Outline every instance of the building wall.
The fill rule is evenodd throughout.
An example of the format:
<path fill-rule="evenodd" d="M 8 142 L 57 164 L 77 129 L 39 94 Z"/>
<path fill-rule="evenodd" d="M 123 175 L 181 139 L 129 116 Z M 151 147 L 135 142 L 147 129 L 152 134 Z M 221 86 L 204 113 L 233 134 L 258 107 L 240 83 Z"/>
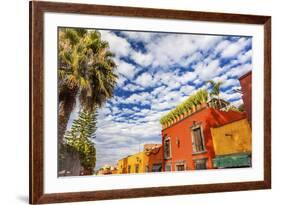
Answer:
<path fill-rule="evenodd" d="M 146 172 L 146 166 L 150 167 L 149 168 L 149 173 L 152 169 L 153 164 L 162 164 L 163 155 L 162 146 L 157 153 L 148 155 L 144 152 L 140 152 L 122 159 L 118 161 L 117 166 L 118 172 L 116 173 L 121 174 L 129 173 L 128 172 L 128 168 L 130 165 L 130 173 L 137 173 L 136 170 L 136 165 L 138 165 L 139 169 L 138 173 L 142 173 Z"/>
<path fill-rule="evenodd" d="M 163 130 L 162 131 L 162 145 L 164 145 L 164 137 L 170 137 L 171 143 L 171 159 L 164 159 L 164 164 L 171 164 L 171 171 L 176 171 L 175 167 L 177 163 L 185 163 L 185 170 L 191 170 L 195 169 L 194 162 L 193 160 L 198 159 L 207 159 L 207 168 L 213 168 L 212 164 L 212 160 L 215 155 L 211 133 L 210 128 L 216 126 L 227 123 L 227 122 L 240 119 L 245 118 L 245 113 L 233 111 L 226 112 L 217 110 L 212 108 L 205 108 L 202 110 L 200 110 L 185 118 L 171 126 Z M 192 154 L 192 137 L 191 128 L 194 124 L 198 124 L 202 127 L 204 142 L 205 142 L 206 152 L 199 154 Z M 180 143 L 175 143 L 178 141 Z"/>
<path fill-rule="evenodd" d="M 216 155 L 226 155 L 233 154 L 246 153 L 250 153 L 251 151 L 251 129 L 248 121 L 245 117 L 245 119 L 240 120 L 215 128 L 211 128 L 212 138 L 213 138 L 214 150 Z"/>
<path fill-rule="evenodd" d="M 246 74 L 240 77 L 239 79 L 242 91 L 242 97 L 244 104 L 245 110 L 250 123 L 251 125 L 252 119 L 252 73 L 251 71 Z"/>
<path fill-rule="evenodd" d="M 149 167 L 149 170 L 151 173 L 153 165 L 156 164 L 162 164 L 162 171 L 163 169 L 163 146 L 161 146 L 158 150 L 158 152 L 154 154 L 152 153 L 149 155 L 147 155 L 148 158 L 147 163 L 148 164 L 144 165 Z"/>
<path fill-rule="evenodd" d="M 127 173 L 127 172 L 126 168 L 127 170 L 128 159 L 127 157 L 119 160 L 118 159 L 117 168 L 117 173 L 119 174 L 123 174 Z"/>

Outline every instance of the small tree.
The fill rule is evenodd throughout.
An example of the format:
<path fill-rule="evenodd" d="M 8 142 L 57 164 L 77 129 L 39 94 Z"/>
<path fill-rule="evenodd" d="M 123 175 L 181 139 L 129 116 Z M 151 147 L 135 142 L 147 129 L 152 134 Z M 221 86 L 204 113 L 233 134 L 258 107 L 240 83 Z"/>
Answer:
<path fill-rule="evenodd" d="M 94 111 L 90 111 L 82 110 L 79 114 L 79 115 L 78 119 L 74 120 L 70 131 L 67 131 L 65 137 L 67 146 L 70 151 L 79 153 L 80 161 L 81 164 L 84 168 L 85 169 L 92 174 L 96 163 L 96 153 L 95 144 L 90 140 L 94 138 L 95 138 L 94 134 L 96 130 L 96 119 L 97 115 L 95 109 Z"/>
<path fill-rule="evenodd" d="M 219 94 L 220 96 L 220 88 L 223 83 L 221 82 L 216 82 L 212 80 L 208 80 L 210 81 L 206 81 L 206 83 L 210 83 L 212 88 L 211 92 L 210 93 L 210 97 L 213 98 L 211 97 L 216 96 L 218 100 L 220 108 L 221 106 L 221 102 Z"/>

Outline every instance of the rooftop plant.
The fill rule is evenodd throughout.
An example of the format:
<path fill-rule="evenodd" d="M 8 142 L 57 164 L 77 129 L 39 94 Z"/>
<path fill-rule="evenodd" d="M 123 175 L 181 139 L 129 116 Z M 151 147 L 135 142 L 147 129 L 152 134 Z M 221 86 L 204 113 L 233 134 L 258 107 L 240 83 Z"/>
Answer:
<path fill-rule="evenodd" d="M 227 111 L 234 111 L 241 112 L 241 110 L 235 106 L 234 105 L 230 105 L 227 109 Z"/>
<path fill-rule="evenodd" d="M 207 102 L 208 100 L 208 93 L 205 89 L 201 89 L 198 91 L 190 96 L 185 100 L 181 103 L 174 109 L 169 112 L 160 119 L 160 123 L 163 125 L 174 120 L 175 119 L 179 116 L 187 112 L 192 109 L 193 106 L 196 106 Z"/>

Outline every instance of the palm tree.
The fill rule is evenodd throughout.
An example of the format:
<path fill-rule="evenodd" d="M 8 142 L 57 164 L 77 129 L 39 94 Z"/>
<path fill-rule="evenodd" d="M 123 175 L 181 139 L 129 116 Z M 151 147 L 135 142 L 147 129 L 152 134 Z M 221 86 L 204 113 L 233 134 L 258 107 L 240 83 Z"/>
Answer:
<path fill-rule="evenodd" d="M 118 78 L 114 71 L 115 71 L 116 66 L 112 58 L 114 55 L 109 50 L 109 46 L 107 42 L 101 40 L 101 34 L 97 31 L 88 31 L 85 29 L 74 29 L 64 28 L 59 30 L 59 39 L 58 88 L 59 119 L 58 126 L 58 131 L 59 151 L 64 141 L 64 136 L 70 115 L 74 108 L 76 99 L 79 99 L 81 106 L 84 109 L 90 112 L 95 111 L 97 106 L 102 106 L 106 100 L 112 96 Z"/>
<path fill-rule="evenodd" d="M 220 82 L 216 82 L 212 80 L 208 80 L 210 81 L 206 81 L 206 83 L 210 83 L 212 88 L 211 92 L 210 93 L 210 97 L 213 98 L 211 97 L 216 96 L 218 100 L 220 108 L 221 106 L 221 102 L 219 94 L 220 96 L 220 88 L 222 84 L 222 82 L 218 81 Z"/>

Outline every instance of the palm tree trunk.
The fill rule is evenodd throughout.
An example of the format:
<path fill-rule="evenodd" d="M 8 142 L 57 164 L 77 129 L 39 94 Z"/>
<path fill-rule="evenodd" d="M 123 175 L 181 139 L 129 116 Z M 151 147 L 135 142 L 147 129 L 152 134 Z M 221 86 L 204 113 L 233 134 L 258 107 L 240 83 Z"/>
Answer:
<path fill-rule="evenodd" d="M 67 126 L 70 115 L 75 105 L 75 98 L 73 99 L 69 99 L 67 102 L 65 101 L 60 102 L 59 105 L 58 128 L 58 140 L 59 144 L 62 144 L 63 142 L 63 137 L 65 133 Z"/>
<path fill-rule="evenodd" d="M 66 162 L 69 154 L 67 154 L 66 149 L 63 149 L 62 146 L 64 142 L 64 136 L 67 126 L 70 116 L 70 115 L 74 108 L 75 107 L 76 93 L 77 92 L 73 91 L 71 92 L 66 92 L 62 93 L 59 97 L 59 102 L 58 121 L 58 152 L 60 157 L 59 170 L 60 171 L 65 170 L 66 166 Z"/>
<path fill-rule="evenodd" d="M 219 107 L 220 110 L 222 108 L 221 101 L 219 96 L 218 94 Z"/>

